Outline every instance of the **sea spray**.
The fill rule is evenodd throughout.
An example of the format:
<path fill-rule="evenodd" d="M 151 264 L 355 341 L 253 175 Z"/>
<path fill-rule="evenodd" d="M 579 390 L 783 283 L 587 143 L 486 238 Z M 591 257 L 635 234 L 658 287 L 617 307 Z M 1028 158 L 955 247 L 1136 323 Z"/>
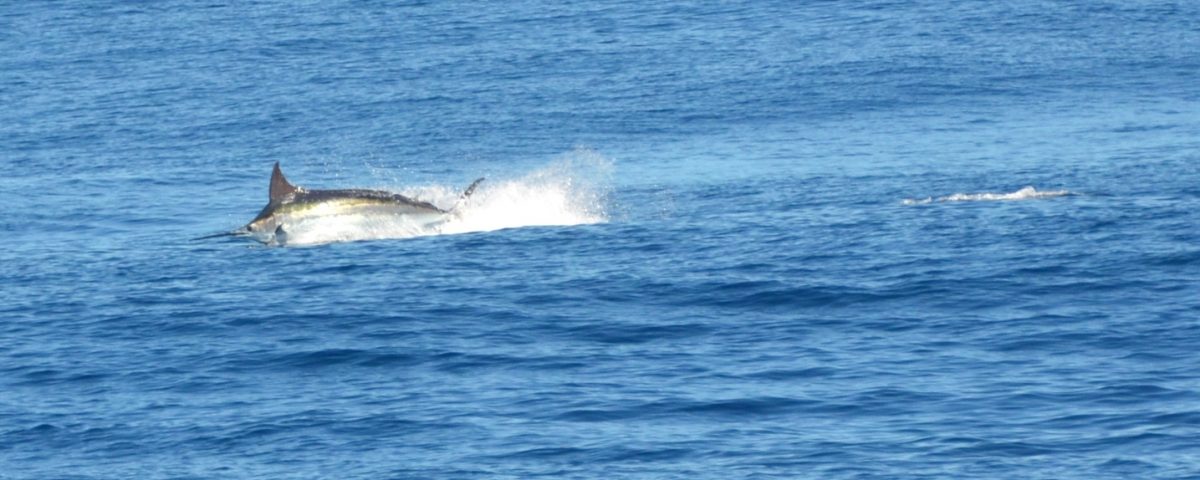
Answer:
<path fill-rule="evenodd" d="M 608 220 L 609 198 L 613 165 L 611 160 L 591 150 L 577 149 L 555 160 L 547 166 L 515 179 L 497 179 L 485 184 L 466 202 L 457 209 L 454 216 L 440 227 L 440 233 L 465 233 L 531 226 L 562 226 L 601 223 Z"/>

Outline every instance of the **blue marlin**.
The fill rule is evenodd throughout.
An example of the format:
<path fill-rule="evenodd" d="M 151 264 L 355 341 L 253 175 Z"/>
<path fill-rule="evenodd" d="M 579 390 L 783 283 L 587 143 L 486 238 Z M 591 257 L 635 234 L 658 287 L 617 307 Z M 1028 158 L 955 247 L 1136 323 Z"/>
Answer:
<path fill-rule="evenodd" d="M 202 238 L 208 238 L 227 235 L 248 236 L 264 243 L 281 245 L 287 243 L 288 232 L 294 225 L 337 217 L 360 216 L 378 216 L 382 218 L 402 218 L 411 224 L 423 228 L 434 226 L 447 220 L 461 203 L 469 197 L 484 178 L 477 179 L 461 194 L 455 206 L 449 209 L 444 209 L 425 201 L 415 199 L 396 193 L 379 190 L 359 189 L 311 190 L 291 184 L 282 173 L 280 166 L 276 161 L 271 177 L 269 188 L 269 202 L 256 217 L 243 227 L 234 231 Z"/>

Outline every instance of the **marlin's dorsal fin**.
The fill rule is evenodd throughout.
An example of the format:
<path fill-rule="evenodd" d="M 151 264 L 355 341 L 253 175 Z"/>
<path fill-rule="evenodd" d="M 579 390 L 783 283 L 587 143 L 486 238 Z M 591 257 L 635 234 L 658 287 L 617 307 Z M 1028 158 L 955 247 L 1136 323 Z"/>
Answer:
<path fill-rule="evenodd" d="M 279 162 L 276 161 L 270 181 L 269 192 L 269 202 L 275 202 L 290 194 L 298 192 L 299 188 L 289 183 L 282 173 Z"/>

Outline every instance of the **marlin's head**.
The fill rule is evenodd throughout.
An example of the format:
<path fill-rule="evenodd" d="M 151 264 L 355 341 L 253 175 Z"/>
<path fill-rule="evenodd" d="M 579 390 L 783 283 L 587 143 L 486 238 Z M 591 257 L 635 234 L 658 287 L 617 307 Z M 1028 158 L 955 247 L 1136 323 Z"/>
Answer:
<path fill-rule="evenodd" d="M 271 234 L 278 226 L 278 218 L 275 214 L 276 205 L 272 204 L 268 204 L 260 213 L 257 217 L 248 223 L 244 228 L 247 233 L 253 235 Z"/>

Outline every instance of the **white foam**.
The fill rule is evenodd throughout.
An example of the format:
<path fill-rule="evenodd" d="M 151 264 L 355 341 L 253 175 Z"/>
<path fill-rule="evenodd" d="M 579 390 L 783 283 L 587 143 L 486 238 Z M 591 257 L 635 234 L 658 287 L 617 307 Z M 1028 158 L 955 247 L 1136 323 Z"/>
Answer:
<path fill-rule="evenodd" d="M 323 216 L 292 223 L 285 226 L 286 236 L 272 243 L 293 246 L 364 240 L 407 238 L 433 235 L 478 232 L 533 226 L 565 226 L 602 223 L 608 220 L 608 200 L 611 183 L 612 161 L 592 151 L 580 149 L 563 156 L 547 166 L 514 179 L 490 178 L 484 181 L 467 200 L 460 202 L 461 186 L 434 185 L 402 189 L 401 193 L 452 210 L 451 214 L 431 217 L 377 213 Z"/>
<path fill-rule="evenodd" d="M 1050 198 L 1071 195 L 1069 190 L 1052 190 L 1040 191 L 1032 186 L 1026 186 L 1014 192 L 1008 193 L 959 193 L 935 198 L 930 196 L 923 199 L 905 199 L 901 202 L 905 205 L 912 205 L 927 204 L 937 202 L 991 201 L 1006 201 Z"/>

